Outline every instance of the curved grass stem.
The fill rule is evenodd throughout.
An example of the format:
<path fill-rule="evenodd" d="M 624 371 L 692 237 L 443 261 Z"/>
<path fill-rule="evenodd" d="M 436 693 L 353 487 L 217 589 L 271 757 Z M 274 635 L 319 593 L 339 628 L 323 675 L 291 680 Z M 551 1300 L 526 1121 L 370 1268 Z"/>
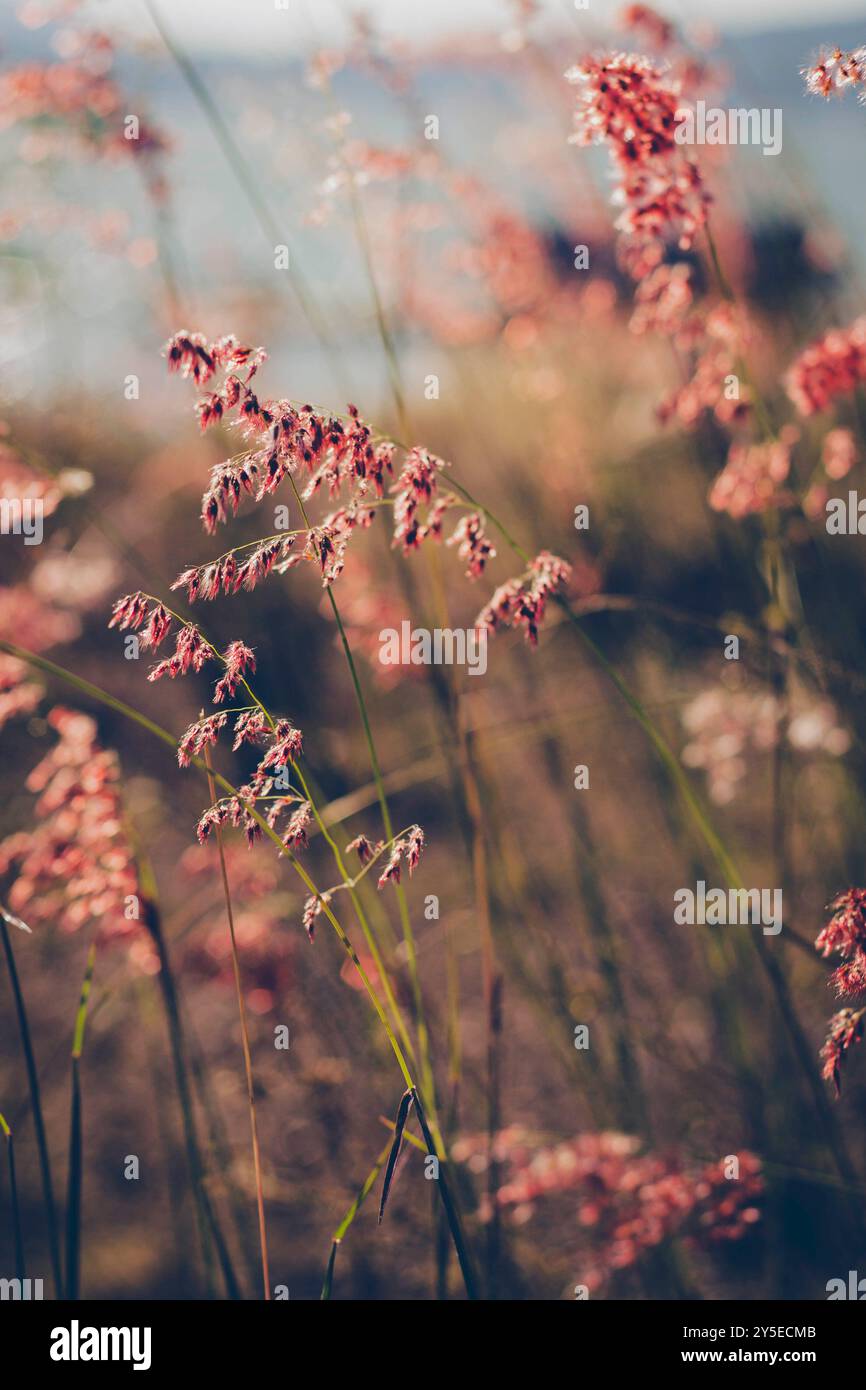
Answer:
<path fill-rule="evenodd" d="M 269 1266 L 260 1148 L 255 1101 L 255 1094 L 249 1034 L 236 938 L 233 907 L 223 844 L 221 825 L 216 824 L 215 832 L 229 932 L 233 972 L 239 1015 L 249 1114 L 254 1168 L 264 1299 L 269 1302 L 271 1296 Z M 216 791 L 210 746 L 205 746 L 204 757 L 212 802 L 216 801 Z"/>
<path fill-rule="evenodd" d="M 19 1032 L 27 1072 L 31 1106 L 38 1152 L 55 1297 L 60 1298 L 63 1287 L 62 1271 L 55 1199 L 50 1160 L 41 1101 L 40 1087 L 25 1003 L 4 912 L 0 911 L 0 930 L 15 1006 Z"/>

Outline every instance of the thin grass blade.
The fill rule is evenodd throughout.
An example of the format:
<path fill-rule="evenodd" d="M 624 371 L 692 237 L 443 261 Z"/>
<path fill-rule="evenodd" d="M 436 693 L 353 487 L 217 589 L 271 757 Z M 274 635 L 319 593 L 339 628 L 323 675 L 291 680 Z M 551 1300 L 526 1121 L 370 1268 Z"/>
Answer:
<path fill-rule="evenodd" d="M 25 1259 L 21 1221 L 16 1178 L 13 1137 L 12 1132 L 2 1112 L 0 1112 L 0 1128 L 6 1140 L 8 1166 L 10 1186 L 10 1204 L 12 1217 L 16 1266 L 16 1277 L 23 1281 L 25 1277 Z"/>
<path fill-rule="evenodd" d="M 95 961 L 95 944 L 90 944 L 73 1032 L 71 1083 L 71 1106 L 66 1219 L 66 1280 L 65 1297 L 71 1301 L 79 1298 L 82 1170 L 82 1115 L 80 1073 L 80 1061 L 83 1052 L 85 1029 Z"/>
<path fill-rule="evenodd" d="M 378 1223 L 382 1222 L 397 1160 L 402 1146 L 403 1132 L 413 1100 L 416 1096 L 415 1088 L 410 1088 L 402 1095 L 395 1122 L 394 1136 L 387 1162 L 383 1184 L 378 1216 Z"/>
<path fill-rule="evenodd" d="M 379 1155 L 374 1165 L 334 1234 L 327 1268 L 320 1297 L 320 1301 L 326 1301 L 331 1297 L 336 1256 L 339 1246 L 361 1207 L 374 1186 L 379 1173 L 384 1165 L 393 1144 L 389 1141 Z"/>
<path fill-rule="evenodd" d="M 59 1298 L 62 1288 L 62 1276 L 60 1246 L 51 1169 L 43 1116 L 38 1076 L 27 1014 L 7 924 L 13 925 L 29 932 L 29 928 L 5 909 L 0 906 L 0 929 L 15 1005 L 20 1038 L 27 1072 L 31 1107 L 37 1144 L 55 1296 Z"/>

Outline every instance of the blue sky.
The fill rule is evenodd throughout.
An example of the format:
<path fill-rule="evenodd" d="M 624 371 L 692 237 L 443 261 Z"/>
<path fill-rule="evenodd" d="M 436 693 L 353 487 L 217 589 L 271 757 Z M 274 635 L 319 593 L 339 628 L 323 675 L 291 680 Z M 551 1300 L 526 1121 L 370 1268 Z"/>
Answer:
<path fill-rule="evenodd" d="M 385 34 L 418 40 L 468 29 L 502 31 L 511 26 L 516 6 L 513 0 L 366 0 L 354 5 L 350 0 L 154 0 L 179 40 L 191 51 L 241 54 L 245 57 L 305 51 L 319 43 L 338 43 L 347 33 L 347 15 L 356 8 L 367 12 Z M 864 15 L 864 0 L 765 0 L 661 0 L 659 10 L 680 22 L 710 21 L 723 32 L 736 33 L 821 24 L 826 30 L 828 43 L 833 41 L 834 21 L 845 22 Z M 593 30 L 608 26 L 622 7 L 622 0 L 588 0 L 588 9 L 576 11 L 574 0 L 540 0 L 539 29 L 554 21 L 588 25 Z M 144 37 L 152 34 L 144 0 L 85 0 L 84 10 L 99 23 L 122 27 Z M 15 12 L 19 0 L 0 0 L 0 12 Z"/>

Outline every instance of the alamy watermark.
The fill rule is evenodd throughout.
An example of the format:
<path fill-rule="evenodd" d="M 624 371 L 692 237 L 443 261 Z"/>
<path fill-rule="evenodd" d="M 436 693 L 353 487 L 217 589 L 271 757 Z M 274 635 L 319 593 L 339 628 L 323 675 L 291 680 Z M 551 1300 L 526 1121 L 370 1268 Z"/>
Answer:
<path fill-rule="evenodd" d="M 24 544 L 29 545 L 41 544 L 43 537 L 43 518 L 44 504 L 42 498 L 14 498 L 2 497 L 0 501 L 0 533 L 7 535 L 11 534 L 24 536 Z"/>
<path fill-rule="evenodd" d="M 50 1358 L 55 1361 L 132 1361 L 134 1370 L 148 1370 L 151 1365 L 151 1342 L 152 1330 L 148 1327 L 107 1327 L 81 1326 L 77 1319 L 73 1319 L 69 1327 L 59 1326 L 52 1329 L 51 1335 Z"/>
<path fill-rule="evenodd" d="M 860 1278 L 857 1270 L 849 1270 L 847 1281 L 841 1278 L 832 1278 L 825 1285 L 829 1301 L 849 1300 L 854 1301 L 866 1301 L 866 1278 Z"/>
<path fill-rule="evenodd" d="M 781 152 L 783 113 L 780 108 L 729 108 L 707 107 L 706 101 L 698 100 L 694 109 L 684 107 L 675 113 L 676 126 L 674 137 L 679 145 L 761 145 L 763 156 L 776 156 Z"/>
<path fill-rule="evenodd" d="M 848 491 L 847 498 L 838 497 L 830 498 L 826 501 L 825 508 L 827 514 L 825 525 L 828 535 L 866 535 L 866 498 L 861 499 L 857 491 L 852 489 Z"/>
<path fill-rule="evenodd" d="M 0 1301 L 10 1300 L 15 1301 L 21 1301 L 44 1300 L 43 1279 L 0 1278 Z"/>
<path fill-rule="evenodd" d="M 461 629 L 439 628 L 433 629 L 413 628 L 409 620 L 403 620 L 399 631 L 394 628 L 382 629 L 379 634 L 380 647 L 378 660 L 385 665 L 466 665 L 470 675 L 483 675 L 487 668 L 487 632 L 485 628 Z"/>
<path fill-rule="evenodd" d="M 783 895 L 781 889 L 730 889 L 712 888 L 708 890 L 704 881 L 698 881 L 694 890 L 687 888 L 678 889 L 674 894 L 674 922 L 679 925 L 762 925 L 764 935 L 778 935 L 782 928 L 782 905 Z"/>

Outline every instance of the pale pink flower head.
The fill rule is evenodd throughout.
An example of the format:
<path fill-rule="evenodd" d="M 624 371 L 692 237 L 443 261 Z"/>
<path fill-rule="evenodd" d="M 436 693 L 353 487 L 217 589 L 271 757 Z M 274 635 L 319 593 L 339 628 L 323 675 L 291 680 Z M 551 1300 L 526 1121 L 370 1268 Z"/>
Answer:
<path fill-rule="evenodd" d="M 95 722 L 87 715 L 61 706 L 50 710 L 47 721 L 58 740 L 29 775 L 26 788 L 37 795 L 35 828 L 10 836 L 0 844 L 0 874 L 15 873 L 8 895 L 9 906 L 32 926 L 55 926 L 69 934 L 91 926 L 102 944 L 126 938 L 136 964 L 148 974 L 160 969 L 154 948 L 145 930 L 147 904 L 140 887 L 134 853 L 127 832 L 120 788 L 120 768 L 116 754 L 99 746 Z"/>
<path fill-rule="evenodd" d="M 524 575 L 508 581 L 499 587 L 476 619 L 476 628 L 490 633 L 502 627 L 522 628 L 531 646 L 537 645 L 539 629 L 544 617 L 548 598 L 566 584 L 572 573 L 570 564 L 543 550 L 532 562 Z"/>
<path fill-rule="evenodd" d="M 505 1177 L 495 1195 L 496 1204 L 522 1224 L 531 1219 L 537 1203 L 553 1198 L 558 1214 L 568 1209 L 568 1194 L 572 1196 L 571 1217 L 583 1260 L 582 1279 L 594 1291 L 604 1286 L 617 1272 L 635 1266 L 648 1252 L 673 1236 L 704 1247 L 743 1238 L 761 1216 L 757 1204 L 763 1192 L 760 1160 L 749 1151 L 740 1152 L 738 1177 L 731 1178 L 722 1162 L 689 1166 L 674 1156 L 642 1151 L 638 1138 L 615 1132 L 584 1133 L 549 1147 L 537 1147 L 524 1132 L 514 1127 L 495 1136 L 493 1154 Z M 454 1156 L 481 1172 L 487 1165 L 487 1137 L 469 1135 L 454 1144 Z"/>
<path fill-rule="evenodd" d="M 25 663 L 5 654 L 0 654 L 0 730 L 11 719 L 32 713 L 38 706 L 43 694 L 42 687 L 30 679 L 30 669 Z"/>
<path fill-rule="evenodd" d="M 780 490 L 790 472 L 793 437 L 783 431 L 784 437 L 759 443 L 731 443 L 725 467 L 713 482 L 709 497 L 709 504 L 715 511 L 725 511 L 735 519 L 789 504 L 790 496 Z"/>
<path fill-rule="evenodd" d="M 733 801 L 756 754 L 763 753 L 776 746 L 779 734 L 780 704 L 773 695 L 765 692 L 733 691 L 719 685 L 702 691 L 683 708 L 682 721 L 689 737 L 682 751 L 682 758 L 687 767 L 702 769 L 707 779 L 709 796 L 717 805 L 725 805 Z"/>
<path fill-rule="evenodd" d="M 828 53 L 823 53 L 812 66 L 802 70 L 808 92 L 827 98 L 840 95 L 852 87 L 866 88 L 866 46 L 845 53 L 838 47 Z M 864 100 L 864 91 L 860 90 L 860 99 Z"/>
<path fill-rule="evenodd" d="M 785 382 L 788 395 L 801 415 L 809 416 L 824 410 L 839 396 L 851 394 L 866 380 L 866 314 L 844 328 L 832 330 L 801 352 L 791 365 L 786 375 Z"/>
<path fill-rule="evenodd" d="M 845 428 L 837 428 L 828 432 L 823 441 L 821 458 L 824 471 L 829 479 L 840 480 L 848 475 L 858 460 L 857 446 L 852 430 Z"/>
<path fill-rule="evenodd" d="M 160 155 L 170 145 L 165 136 L 140 117 L 137 138 L 129 140 L 121 126 L 121 113 L 130 110 L 129 101 L 111 75 L 114 45 L 106 33 L 64 30 L 57 35 L 63 43 L 62 61 L 48 63 L 28 62 L 0 74 L 0 129 L 25 121 L 39 122 L 39 134 L 49 150 L 59 157 L 82 152 L 134 159 Z M 154 180 L 152 186 L 161 193 L 161 184 Z"/>
<path fill-rule="evenodd" d="M 635 307 L 629 326 L 634 334 L 657 333 L 672 337 L 680 328 L 693 303 L 692 269 L 685 261 L 660 265 L 639 283 L 634 295 Z"/>
<path fill-rule="evenodd" d="M 600 59 L 588 58 L 565 73 L 568 80 L 578 87 L 572 142 L 583 145 L 606 143 L 614 163 L 619 183 L 613 199 L 624 208 L 615 226 L 625 236 L 620 258 L 633 279 L 641 279 L 661 263 L 667 243 L 672 240 L 682 249 L 688 249 L 706 221 L 710 198 L 697 165 L 685 153 L 675 136 L 682 113 L 680 84 L 642 56 L 620 53 Z"/>
<path fill-rule="evenodd" d="M 705 313 L 696 311 L 683 319 L 678 326 L 672 321 L 669 328 L 674 332 L 677 346 L 694 353 L 694 369 L 689 380 L 672 392 L 660 405 L 657 412 L 663 423 L 675 416 L 687 428 L 695 427 L 706 411 L 712 411 L 719 423 L 727 427 L 741 420 L 751 410 L 751 394 L 747 385 L 739 381 L 737 360 L 752 339 L 754 329 L 742 309 L 727 303 L 718 303 Z M 729 390 L 733 376 L 739 384 L 735 393 Z"/>

